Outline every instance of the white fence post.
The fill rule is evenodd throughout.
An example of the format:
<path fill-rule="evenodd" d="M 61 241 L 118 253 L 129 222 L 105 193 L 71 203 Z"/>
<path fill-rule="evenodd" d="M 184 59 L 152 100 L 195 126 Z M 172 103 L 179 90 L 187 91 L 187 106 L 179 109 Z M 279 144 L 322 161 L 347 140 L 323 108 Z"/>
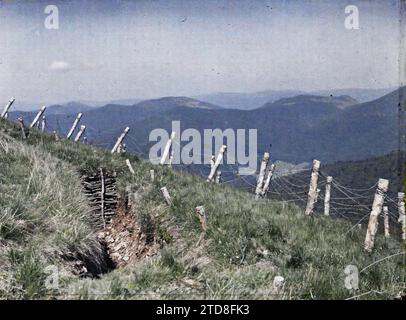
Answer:
<path fill-rule="evenodd" d="M 166 187 L 163 187 L 160 189 L 163 195 L 166 202 L 169 206 L 172 205 L 172 200 Z"/>
<path fill-rule="evenodd" d="M 82 125 L 74 140 L 76 142 L 78 142 L 80 139 L 82 135 L 85 131 L 86 130 L 86 126 L 84 125 Z"/>
<path fill-rule="evenodd" d="M 41 132 L 45 132 L 46 124 L 46 117 L 44 116 L 42 117 L 41 126 Z"/>
<path fill-rule="evenodd" d="M 258 200 L 263 189 L 264 179 L 265 173 L 270 156 L 271 155 L 267 152 L 265 152 L 262 160 L 258 177 L 257 181 L 257 185 L 255 191 L 255 199 Z"/>
<path fill-rule="evenodd" d="M 7 118 L 8 116 L 8 112 L 13 103 L 14 103 L 15 99 L 13 96 L 8 102 L 3 111 L 1 115 L 2 118 Z"/>
<path fill-rule="evenodd" d="M 317 199 L 317 186 L 319 173 L 320 165 L 320 161 L 316 160 L 313 160 L 313 166 L 311 175 L 311 179 L 309 188 L 307 205 L 306 207 L 305 214 L 308 215 L 312 215 L 313 213 L 314 207 L 316 203 Z"/>
<path fill-rule="evenodd" d="M 405 204 L 404 200 L 405 194 L 402 192 L 398 192 L 398 214 L 399 214 L 398 218 L 398 222 L 401 223 L 404 215 L 405 215 Z"/>
<path fill-rule="evenodd" d="M 67 139 L 71 139 L 70 138 L 75 130 L 79 122 L 80 121 L 83 114 L 82 113 L 78 113 L 78 114 L 70 130 L 67 135 Z"/>
<path fill-rule="evenodd" d="M 160 161 L 160 165 L 164 165 L 166 162 L 169 155 L 170 150 L 172 145 L 172 143 L 175 137 L 176 133 L 174 132 L 172 132 L 170 137 L 166 144 Z"/>
<path fill-rule="evenodd" d="M 33 121 L 32 122 L 30 126 L 31 128 L 35 126 L 39 120 L 41 116 L 42 116 L 46 109 L 46 106 L 42 106 L 40 110 L 37 114 Z"/>
<path fill-rule="evenodd" d="M 133 176 L 135 173 L 135 172 L 133 168 L 129 159 L 126 159 L 126 164 L 129 169 L 129 170 Z"/>
<path fill-rule="evenodd" d="M 155 176 L 154 169 L 151 169 L 150 172 L 150 176 L 151 182 L 154 182 Z"/>
<path fill-rule="evenodd" d="M 111 149 L 111 154 L 115 153 L 116 152 L 118 147 L 122 142 L 129 131 L 131 129 L 128 127 L 126 127 L 124 131 L 118 138 L 112 150 Z"/>
<path fill-rule="evenodd" d="M 221 176 L 222 172 L 219 170 L 217 170 L 215 181 L 218 185 L 219 184 L 221 183 Z"/>
<path fill-rule="evenodd" d="M 377 188 L 375 194 L 367 230 L 364 249 L 368 252 L 372 252 L 374 245 L 375 235 L 377 231 L 378 227 L 378 218 L 382 211 L 384 200 L 384 196 L 388 189 L 389 181 L 385 179 L 379 179 Z"/>
<path fill-rule="evenodd" d="M 207 179 L 207 182 L 212 182 L 216 174 L 218 168 L 220 164 L 223 159 L 224 153 L 225 152 L 227 148 L 226 145 L 222 145 L 217 156 L 217 158 L 214 164 L 211 169 L 210 173 Z"/>
<path fill-rule="evenodd" d="M 332 176 L 328 176 L 326 179 L 325 195 L 324 200 L 324 214 L 325 216 L 329 216 L 330 214 L 330 207 L 331 189 L 331 184 L 333 180 L 333 178 Z"/>
<path fill-rule="evenodd" d="M 267 192 L 268 192 L 270 185 L 270 183 L 272 179 L 275 168 L 275 164 L 271 164 L 270 169 L 269 167 L 268 173 L 265 180 L 263 189 L 260 196 L 265 197 Z"/>
<path fill-rule="evenodd" d="M 387 206 L 383 206 L 384 220 L 384 229 L 385 237 L 388 238 L 390 237 L 389 218 L 389 213 L 388 208 Z"/>

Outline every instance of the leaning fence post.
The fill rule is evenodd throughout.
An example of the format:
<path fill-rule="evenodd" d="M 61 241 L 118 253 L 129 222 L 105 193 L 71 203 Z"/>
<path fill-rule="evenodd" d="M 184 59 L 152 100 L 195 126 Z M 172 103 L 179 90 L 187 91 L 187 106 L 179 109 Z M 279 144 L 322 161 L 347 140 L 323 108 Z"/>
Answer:
<path fill-rule="evenodd" d="M 41 116 L 42 116 L 46 109 L 46 106 L 42 106 L 40 110 L 37 114 L 33 121 L 32 122 L 30 126 L 31 128 L 34 127 L 39 120 Z"/>
<path fill-rule="evenodd" d="M 172 205 L 172 200 L 166 187 L 163 187 L 160 189 L 163 195 L 166 202 L 169 206 Z"/>
<path fill-rule="evenodd" d="M 270 185 L 270 183 L 272 179 L 275 168 L 275 164 L 271 164 L 271 165 L 268 171 L 264 184 L 261 194 L 262 197 L 265 197 L 267 192 L 268 192 Z"/>
<path fill-rule="evenodd" d="M 405 215 L 405 204 L 404 200 L 405 194 L 402 192 L 398 192 L 398 212 L 399 216 L 398 218 L 398 222 L 401 223 L 404 215 Z"/>
<path fill-rule="evenodd" d="M 3 111 L 1 115 L 2 118 L 6 118 L 8 116 L 8 112 L 13 103 L 14 103 L 15 99 L 15 98 L 12 97 L 8 102 Z"/>
<path fill-rule="evenodd" d="M 384 220 L 384 229 L 385 237 L 388 238 L 390 237 L 389 220 L 389 213 L 388 208 L 387 206 L 383 206 Z"/>
<path fill-rule="evenodd" d="M 175 137 L 176 133 L 174 132 L 172 132 L 170 137 L 166 144 L 163 152 L 162 155 L 160 162 L 161 165 L 164 165 L 166 162 L 169 155 L 170 150 L 172 145 L 172 143 Z"/>
<path fill-rule="evenodd" d="M 333 180 L 333 178 L 332 176 L 328 176 L 326 179 L 325 195 L 324 200 L 324 214 L 325 216 L 329 216 L 330 212 L 330 207 L 331 189 L 331 184 Z"/>
<path fill-rule="evenodd" d="M 377 188 L 376 190 L 369 221 L 365 240 L 365 244 L 364 249 L 368 252 L 372 252 L 374 245 L 374 241 L 378 226 L 378 218 L 382 211 L 384 200 L 384 196 L 388 189 L 389 181 L 385 179 L 379 179 Z"/>
<path fill-rule="evenodd" d="M 131 173 L 132 174 L 133 174 L 134 176 L 135 172 L 131 164 L 129 159 L 126 159 L 126 164 L 129 169 L 129 170 Z"/>
<path fill-rule="evenodd" d="M 27 139 L 27 134 L 24 123 L 24 121 L 21 117 L 19 118 L 18 119 L 19 123 L 20 121 L 20 126 L 23 140 Z"/>
<path fill-rule="evenodd" d="M 258 200 L 262 191 L 264 180 L 265 173 L 269 159 L 270 156 L 268 152 L 265 152 L 262 160 L 258 177 L 257 184 L 255 192 L 255 199 Z"/>
<path fill-rule="evenodd" d="M 317 186 L 319 173 L 320 165 L 320 161 L 316 160 L 313 160 L 313 166 L 311 175 L 311 179 L 309 188 L 307 205 L 306 207 L 305 214 L 308 215 L 312 215 L 316 201 L 317 193 Z"/>
<path fill-rule="evenodd" d="M 222 145 L 220 149 L 216 160 L 213 166 L 207 179 L 207 182 L 212 182 L 216 174 L 218 168 L 220 164 L 223 159 L 224 153 L 225 152 L 227 148 L 226 145 Z"/>
<path fill-rule="evenodd" d="M 128 127 L 126 127 L 124 131 L 118 138 L 112 150 L 111 151 L 112 154 L 116 152 L 118 147 L 122 142 L 129 131 L 131 129 Z"/>
<path fill-rule="evenodd" d="M 79 141 L 82 135 L 85 131 L 86 130 L 86 126 L 84 125 L 82 125 L 74 140 L 75 142 Z"/>
<path fill-rule="evenodd" d="M 200 206 L 196 207 L 196 213 L 198 216 L 201 226 L 204 232 L 205 231 L 207 230 L 207 223 L 208 221 L 204 206 Z"/>
<path fill-rule="evenodd" d="M 70 130 L 67 135 L 67 139 L 71 139 L 70 138 L 75 130 L 83 114 L 82 113 L 78 113 L 78 114 Z"/>

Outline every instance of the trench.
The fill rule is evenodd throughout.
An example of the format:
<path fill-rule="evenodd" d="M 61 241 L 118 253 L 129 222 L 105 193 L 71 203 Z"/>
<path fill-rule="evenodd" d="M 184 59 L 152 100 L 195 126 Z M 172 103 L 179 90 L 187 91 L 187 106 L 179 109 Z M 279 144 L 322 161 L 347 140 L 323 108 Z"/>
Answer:
<path fill-rule="evenodd" d="M 97 237 L 102 249 L 100 255 L 91 259 L 87 257 L 78 257 L 75 262 L 75 269 L 80 276 L 97 278 L 118 268 L 124 267 L 129 264 L 134 264 L 141 261 L 147 257 L 154 255 L 157 251 L 157 246 L 154 240 L 154 235 L 147 235 L 141 227 L 137 218 L 137 207 L 138 203 L 134 193 L 119 193 L 117 189 L 116 173 L 101 168 L 95 172 L 89 173 L 82 172 L 81 177 L 83 191 L 87 198 L 91 209 L 89 213 L 97 231 Z"/>

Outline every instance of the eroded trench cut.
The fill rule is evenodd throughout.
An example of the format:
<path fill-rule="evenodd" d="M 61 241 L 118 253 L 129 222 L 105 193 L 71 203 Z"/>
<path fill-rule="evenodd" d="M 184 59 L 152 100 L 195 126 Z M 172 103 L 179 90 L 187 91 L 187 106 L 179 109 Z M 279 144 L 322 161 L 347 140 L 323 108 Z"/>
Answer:
<path fill-rule="evenodd" d="M 98 231 L 97 236 L 103 249 L 102 256 L 103 263 L 101 268 L 96 268 L 85 261 L 82 261 L 83 265 L 80 267 L 85 275 L 95 277 L 121 267 L 138 262 L 147 257 L 156 254 L 157 250 L 157 246 L 153 236 L 147 235 L 142 231 L 137 218 L 137 202 L 132 199 L 128 199 L 134 194 L 123 193 L 119 193 L 117 189 L 116 174 L 105 169 L 100 169 L 92 174 L 83 173 L 81 179 L 85 195 L 87 196 L 91 207 L 91 214 Z"/>

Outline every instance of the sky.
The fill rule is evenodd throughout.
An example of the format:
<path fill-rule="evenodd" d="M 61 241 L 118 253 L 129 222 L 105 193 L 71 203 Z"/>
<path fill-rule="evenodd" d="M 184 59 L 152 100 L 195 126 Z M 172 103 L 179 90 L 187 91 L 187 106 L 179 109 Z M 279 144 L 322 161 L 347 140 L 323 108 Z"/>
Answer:
<path fill-rule="evenodd" d="M 399 54 L 400 42 L 398 1 L 392 0 L 331 1 L 325 0 L 278 1 L 150 0 L 146 1 L 114 0 L 63 0 L 0 0 L 0 100 L 5 102 L 12 96 L 24 101 L 40 101 L 59 102 L 77 100 L 108 100 L 130 98 L 142 99 L 166 96 L 189 96 L 217 92 L 252 92 L 266 90 L 323 90 L 343 88 L 387 88 L 399 85 Z M 344 22 L 348 14 L 344 12 L 347 5 L 356 5 L 359 11 L 359 29 L 346 29 Z M 44 22 L 49 14 L 44 11 L 49 4 L 58 7 L 59 29 L 46 29 Z"/>

